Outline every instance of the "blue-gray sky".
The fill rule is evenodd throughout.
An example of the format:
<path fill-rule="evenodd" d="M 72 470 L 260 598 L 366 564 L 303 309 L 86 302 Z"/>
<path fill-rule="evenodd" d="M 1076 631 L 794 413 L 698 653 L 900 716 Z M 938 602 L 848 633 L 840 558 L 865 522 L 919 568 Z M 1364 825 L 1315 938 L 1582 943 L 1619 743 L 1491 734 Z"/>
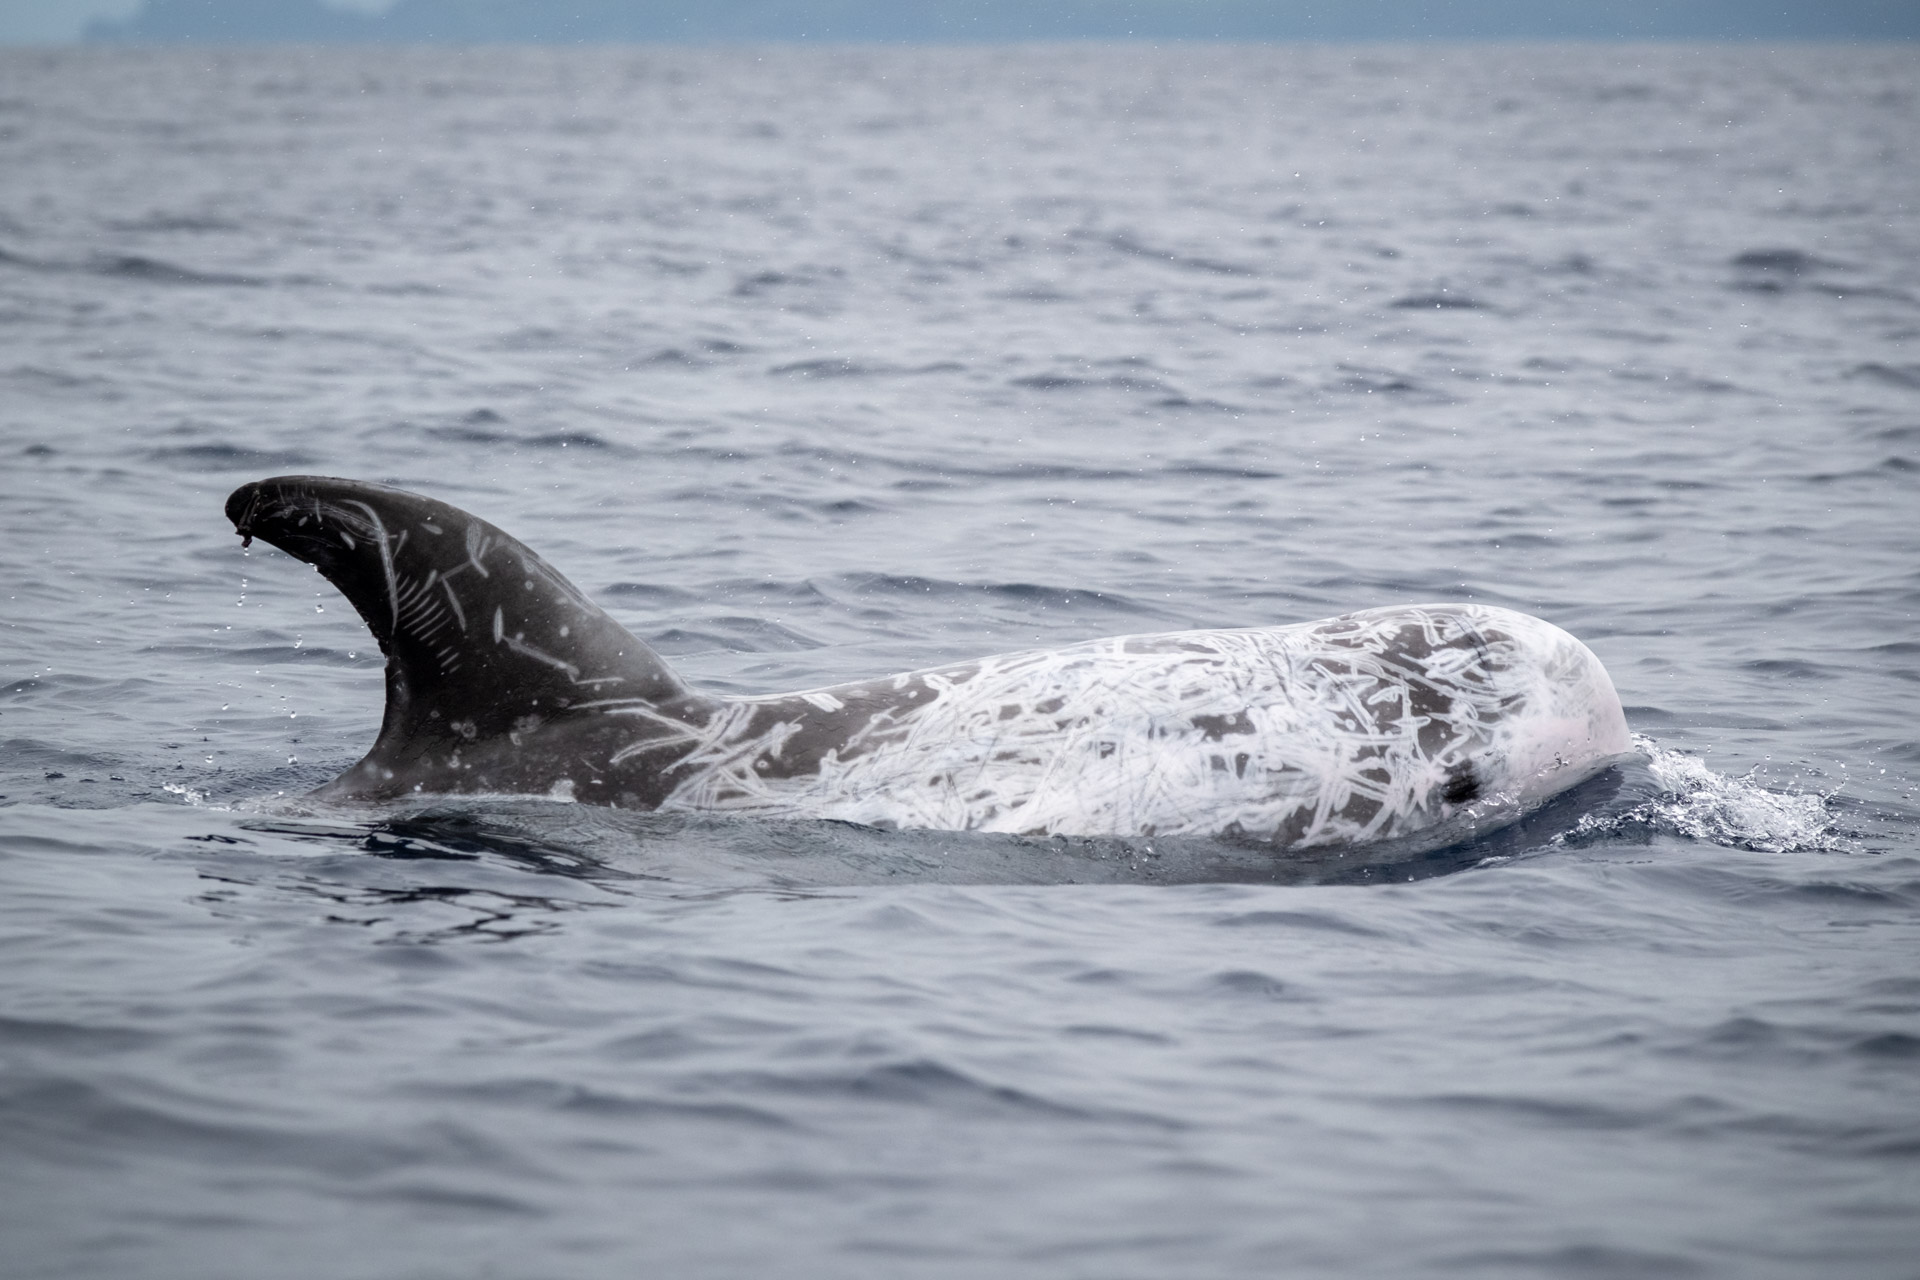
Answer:
<path fill-rule="evenodd" d="M 0 43 L 57 43 L 86 37 L 143 40 L 539 40 L 975 40 L 1073 38 L 1384 39 L 1920 39 L 1920 0 L 572 0 L 564 5 L 547 0 L 0 0 Z"/>

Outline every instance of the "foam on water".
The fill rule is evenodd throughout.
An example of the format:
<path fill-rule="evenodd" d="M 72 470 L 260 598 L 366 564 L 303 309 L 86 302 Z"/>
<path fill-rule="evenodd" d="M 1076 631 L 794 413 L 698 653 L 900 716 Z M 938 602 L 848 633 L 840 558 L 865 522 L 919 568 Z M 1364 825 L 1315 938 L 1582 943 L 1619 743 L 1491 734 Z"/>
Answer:
<path fill-rule="evenodd" d="M 1602 836 L 1652 832 L 1764 852 L 1847 851 L 1851 846 L 1837 829 L 1829 805 L 1838 791 L 1773 790 L 1758 781 L 1757 767 L 1736 778 L 1713 771 L 1701 757 L 1661 746 L 1649 736 L 1634 735 L 1634 743 L 1661 793 L 1621 811 L 1583 815 L 1568 838 L 1583 841 Z"/>

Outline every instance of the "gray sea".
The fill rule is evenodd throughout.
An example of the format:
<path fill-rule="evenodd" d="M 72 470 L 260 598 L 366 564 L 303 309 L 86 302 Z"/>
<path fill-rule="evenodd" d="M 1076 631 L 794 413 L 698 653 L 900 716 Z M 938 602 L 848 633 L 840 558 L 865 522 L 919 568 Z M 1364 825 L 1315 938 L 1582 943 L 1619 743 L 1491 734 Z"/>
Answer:
<path fill-rule="evenodd" d="M 1059 46 L 928 49 L 10 49 L 0 62 L 0 1275 L 37 1278 L 901 1277 L 1920 1277 L 1920 46 Z M 401 809 L 329 808 L 301 798 L 371 744 L 383 700 L 378 652 L 349 606 L 301 563 L 234 537 L 220 506 L 238 483 L 294 471 L 382 480 L 465 506 L 524 539 L 704 688 L 772 692 L 1115 633 L 1295 622 L 1385 604 L 1465 598 L 1531 611 L 1583 637 L 1611 669 L 1639 754 L 1507 832 L 1415 861 L 623 814 L 542 800 L 419 800 Z"/>

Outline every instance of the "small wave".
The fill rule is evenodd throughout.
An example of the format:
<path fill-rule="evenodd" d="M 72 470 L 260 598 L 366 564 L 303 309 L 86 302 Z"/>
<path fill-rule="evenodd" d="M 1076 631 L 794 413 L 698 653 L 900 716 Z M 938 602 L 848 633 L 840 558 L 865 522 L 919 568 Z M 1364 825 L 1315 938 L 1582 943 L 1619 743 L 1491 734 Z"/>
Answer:
<path fill-rule="evenodd" d="M 871 376 L 883 371 L 879 367 L 844 358 L 817 358 L 779 365 L 768 370 L 771 375 L 822 378 L 855 377 Z"/>
<path fill-rule="evenodd" d="M 739 297 L 758 297 L 777 289 L 817 287 L 829 281 L 840 279 L 846 274 L 841 268 L 830 267 L 822 269 L 800 268 L 790 271 L 764 270 L 739 279 L 732 290 L 733 295 Z"/>
<path fill-rule="evenodd" d="M 626 368 L 670 368 L 696 370 L 710 367 L 713 362 L 676 347 L 666 347 L 633 359 Z"/>
<path fill-rule="evenodd" d="M 1731 265 L 1741 270 L 1796 275 L 1805 274 L 1817 269 L 1839 267 L 1838 263 L 1823 259 L 1800 250 L 1788 248 L 1765 248 L 1742 252 L 1731 259 Z"/>
<path fill-rule="evenodd" d="M 967 368 L 956 361 L 936 361 L 930 365 L 889 365 L 835 357 L 810 361 L 794 361 L 788 365 L 777 365 L 765 371 L 777 378 L 897 378 L 914 374 L 949 374 Z"/>
<path fill-rule="evenodd" d="M 1571 836 L 1576 839 L 1642 829 L 1733 847 L 1773 853 L 1841 850 L 1844 846 L 1833 825 L 1828 808 L 1830 793 L 1769 790 L 1750 776 L 1730 777 L 1712 770 L 1699 758 L 1659 747 L 1653 740 L 1636 734 L 1633 745 L 1644 757 L 1661 794 L 1624 812 L 1583 815 Z"/>
<path fill-rule="evenodd" d="M 1270 480 L 1282 478 L 1283 473 L 1260 468 L 1198 462 L 1188 463 L 1171 463 L 1164 468 L 1162 473 L 1168 475 L 1219 479 Z"/>
<path fill-rule="evenodd" d="M 1468 295 L 1454 292 L 1443 288 L 1436 292 L 1408 295 L 1395 300 L 1389 305 L 1394 309 L 1471 310 L 1487 309 L 1489 304 Z"/>
<path fill-rule="evenodd" d="M 632 452 L 589 431 L 572 430 L 546 433 L 528 437 L 522 443 L 536 448 L 559 449 L 573 448 L 588 450 L 604 450 L 625 454 Z"/>
<path fill-rule="evenodd" d="M 1892 365 L 1870 362 L 1856 366 L 1848 372 L 1848 377 L 1876 381 L 1886 385 L 1912 390 L 1920 390 L 1920 364 Z"/>
<path fill-rule="evenodd" d="M 1155 402 L 1155 407 L 1170 410 L 1183 410 L 1212 413 L 1238 414 L 1243 411 L 1241 406 L 1229 402 L 1203 397 L 1190 397 L 1180 394 L 1172 394 Z"/>
<path fill-rule="evenodd" d="M 183 233 L 236 232 L 244 229 L 240 223 L 201 215 L 155 212 L 137 218 L 112 221 L 107 224 L 111 230 L 130 233 Z"/>
<path fill-rule="evenodd" d="M 1043 282 L 1030 282 L 999 291 L 991 296 L 1015 302 L 1042 303 L 1054 303 L 1071 301 L 1078 296 L 1055 284 Z"/>
<path fill-rule="evenodd" d="M 93 272 L 107 277 L 173 285 L 201 285 L 257 287 L 268 283 L 262 278 L 232 273 L 199 270 L 140 255 L 110 255 L 97 258 L 89 266 Z"/>
<path fill-rule="evenodd" d="M 1888 473 L 1903 474 L 1920 471 L 1920 464 L 1907 458 L 1896 455 L 1885 458 L 1878 463 L 1844 472 L 1826 472 L 1811 474 L 1807 478 L 1810 483 L 1825 484 L 1852 480 L 1881 478 Z"/>
<path fill-rule="evenodd" d="M 1257 276 L 1260 272 L 1251 265 L 1163 249 L 1149 245 L 1126 234 L 1115 234 L 1104 238 L 1106 246 L 1123 254 L 1163 263 L 1182 269 L 1214 275 L 1245 277 Z"/>
<path fill-rule="evenodd" d="M 673 605 L 698 603 L 705 597 L 683 588 L 659 584 L 627 581 L 621 581 L 610 584 L 601 590 L 600 595 L 641 602 L 662 607 Z"/>
<path fill-rule="evenodd" d="M 44 270 L 49 269 L 47 264 L 31 257 L 13 252 L 0 246 L 0 266 L 29 270 Z"/>
<path fill-rule="evenodd" d="M 505 417 L 490 408 L 481 407 L 468 412 L 456 424 L 426 428 L 425 435 L 462 444 L 513 444 L 518 442 L 517 437 L 506 431 L 493 429 L 505 424 Z M 389 428 L 380 428 L 384 432 Z"/>
<path fill-rule="evenodd" d="M 1012 378 L 1009 385 L 1033 390 L 1048 391 L 1107 389 L 1129 392 L 1140 392 L 1172 397 L 1180 395 L 1176 388 L 1158 379 L 1119 375 L 1100 377 L 1082 377 L 1064 374 L 1042 373 Z"/>
<path fill-rule="evenodd" d="M 1380 930 L 1363 925 L 1331 911 L 1313 910 L 1263 910 L 1237 912 L 1221 916 L 1210 921 L 1215 927 L 1272 929 L 1292 933 L 1330 933 L 1368 938 L 1381 938 L 1389 936 Z"/>
<path fill-rule="evenodd" d="M 815 379 L 908 376 L 963 371 L 965 366 L 955 361 L 940 361 L 918 366 L 908 366 L 859 361 L 845 358 L 818 358 L 777 365 L 767 371 L 774 376 L 810 378 Z"/>
<path fill-rule="evenodd" d="M 1753 249 L 1735 256 L 1729 261 L 1736 274 L 1731 286 L 1738 291 L 1765 294 L 1780 294 L 1815 285 L 1817 275 L 1847 268 L 1846 264 L 1826 259 L 1794 248 Z M 1845 293 L 1879 292 L 1875 289 L 1848 288 Z"/>
<path fill-rule="evenodd" d="M 1333 384 L 1334 389 L 1370 394 L 1374 392 L 1397 393 L 1413 393 L 1425 390 L 1416 380 L 1391 370 L 1358 366 L 1342 362 L 1338 367 L 1343 376 Z"/>
<path fill-rule="evenodd" d="M 1093 610 L 1157 616 L 1157 611 L 1145 603 L 1119 593 L 1023 582 L 1001 583 L 970 583 L 909 576 L 874 573 L 839 575 L 831 579 L 832 589 L 860 600 L 893 597 L 929 597 L 946 600 L 971 600 L 1007 603 L 1022 610 L 1057 608 L 1076 610 Z"/>
<path fill-rule="evenodd" d="M 892 488 L 920 491 L 930 488 L 947 488 L 971 480 L 1011 480 L 1033 482 L 1081 482 L 1122 481 L 1133 485 L 1153 476 L 1166 475 L 1259 479 L 1272 479 L 1279 473 L 1257 468 L 1201 461 L 1187 462 L 1172 460 L 1158 466 L 1139 464 L 1098 466 L 1041 458 L 1002 457 L 997 455 L 953 455 L 930 454 L 915 456 L 824 447 L 810 442 L 788 442 L 774 451 L 781 458 L 803 458 L 816 467 L 867 468 L 867 474 L 888 472 L 909 474 L 889 482 Z M 681 455 L 732 461 L 746 456 L 734 451 L 683 449 Z M 675 496 L 706 501 L 712 495 L 706 490 L 689 490 Z"/>
<path fill-rule="evenodd" d="M 822 642 L 797 630 L 758 616 L 738 615 L 704 618 L 701 626 L 672 626 L 648 633 L 645 638 L 649 645 L 669 655 L 710 652 L 792 652 L 820 648 Z"/>
<path fill-rule="evenodd" d="M 146 456 L 153 462 L 197 469 L 237 469 L 283 471 L 311 465 L 313 460 L 309 455 L 296 451 L 263 450 L 227 443 L 205 443 L 193 445 L 168 447 L 149 450 Z"/>
<path fill-rule="evenodd" d="M 1018 1119 L 1040 1117 L 1054 1120 L 1132 1124 L 1170 1131 L 1184 1127 L 1166 1115 L 1054 1099 L 1032 1091 L 982 1078 L 929 1057 L 909 1057 L 866 1066 L 801 1073 L 746 1072 L 737 1077 L 739 1083 L 787 1095 L 852 1098 L 866 1104 L 894 1104 L 937 1108 L 945 1113 L 979 1117 L 996 1116 Z"/>
<path fill-rule="evenodd" d="M 496 430 L 490 425 L 502 422 L 502 418 L 490 410 L 482 409 L 466 415 L 459 423 L 425 428 L 424 435 L 457 444 L 494 446 L 499 445 L 556 451 L 569 449 L 605 453 L 612 456 L 629 457 L 637 456 L 631 448 L 593 432 L 581 429 L 552 431 L 522 436 L 506 430 Z"/>

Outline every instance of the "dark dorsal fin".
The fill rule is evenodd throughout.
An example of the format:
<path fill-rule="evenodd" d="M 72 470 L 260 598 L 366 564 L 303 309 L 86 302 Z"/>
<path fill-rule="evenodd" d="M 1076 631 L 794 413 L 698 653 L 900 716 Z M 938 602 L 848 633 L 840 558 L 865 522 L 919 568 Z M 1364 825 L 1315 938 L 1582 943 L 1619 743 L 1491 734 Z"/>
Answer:
<path fill-rule="evenodd" d="M 528 714 L 548 719 L 584 704 L 626 699 L 660 705 L 686 699 L 690 692 L 664 662 L 522 543 L 466 511 L 413 493 L 361 481 L 291 475 L 247 484 L 230 495 L 225 510 L 240 535 L 261 539 L 314 566 L 355 606 L 387 657 L 387 704 L 379 739 L 369 757 L 406 754 L 422 740 L 485 739 L 509 734 Z"/>

